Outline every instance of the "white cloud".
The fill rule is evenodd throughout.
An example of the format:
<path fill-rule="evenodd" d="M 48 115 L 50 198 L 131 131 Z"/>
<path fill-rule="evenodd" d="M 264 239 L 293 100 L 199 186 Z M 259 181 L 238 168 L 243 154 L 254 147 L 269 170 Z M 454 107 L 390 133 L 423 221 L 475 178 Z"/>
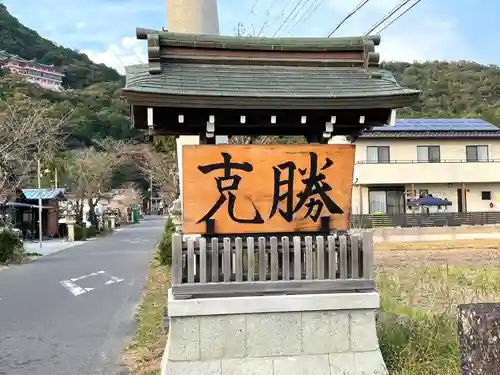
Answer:
<path fill-rule="evenodd" d="M 104 51 L 99 52 L 99 51 L 84 50 L 82 52 L 88 55 L 91 60 L 97 63 L 102 63 L 115 69 L 123 75 L 125 72 L 125 66 L 141 63 L 147 63 L 147 56 L 145 42 L 141 40 L 138 40 L 134 37 L 123 37 L 119 44 L 112 44 Z"/>
<path fill-rule="evenodd" d="M 381 33 L 382 38 L 381 45 L 377 48 L 382 60 L 417 61 L 448 59 L 453 60 L 463 58 L 466 47 L 460 35 L 460 31 L 455 20 L 446 15 L 440 13 L 434 4 L 424 2 L 417 5 Z M 401 0 L 373 0 L 346 22 L 337 35 L 361 35 L 368 31 L 371 27 L 384 18 Z M 330 0 L 329 6 L 336 13 L 346 15 L 357 5 L 358 1 Z M 400 14 L 401 9 L 385 22 L 382 27 Z M 413 3 L 412 1 L 402 9 L 405 9 Z M 458 44 L 461 48 L 456 48 Z M 378 32 L 377 28 L 374 33 Z"/>

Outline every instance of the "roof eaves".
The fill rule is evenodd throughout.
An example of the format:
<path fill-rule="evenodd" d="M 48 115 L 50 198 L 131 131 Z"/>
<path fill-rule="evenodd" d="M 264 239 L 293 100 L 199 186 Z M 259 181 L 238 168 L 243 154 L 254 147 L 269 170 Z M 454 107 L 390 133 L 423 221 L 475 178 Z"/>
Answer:
<path fill-rule="evenodd" d="M 428 131 L 365 131 L 359 138 L 500 138 L 500 130 L 498 131 L 438 131 L 434 132 Z"/>
<path fill-rule="evenodd" d="M 363 50 L 369 46 L 371 51 L 380 44 L 380 35 L 375 35 L 348 37 L 336 37 L 332 38 L 320 37 L 255 37 L 235 36 L 205 35 L 186 33 L 179 33 L 160 30 L 162 31 L 142 28 L 136 28 L 136 37 L 140 40 L 148 40 L 150 36 L 156 35 L 161 45 L 181 47 L 223 49 L 265 50 L 272 51 L 330 51 Z"/>

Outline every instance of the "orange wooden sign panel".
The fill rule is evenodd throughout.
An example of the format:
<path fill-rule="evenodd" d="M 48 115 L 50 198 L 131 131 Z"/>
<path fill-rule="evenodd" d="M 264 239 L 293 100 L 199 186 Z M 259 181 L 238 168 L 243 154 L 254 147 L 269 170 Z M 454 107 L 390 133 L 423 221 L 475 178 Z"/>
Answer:
<path fill-rule="evenodd" d="M 221 234 L 315 232 L 320 231 L 321 217 L 330 216 L 330 228 L 347 230 L 350 209 L 354 163 L 354 145 L 345 144 L 337 145 L 308 145 L 200 145 L 183 147 L 183 218 L 184 234 L 206 234 L 207 220 L 214 219 L 214 233 Z"/>

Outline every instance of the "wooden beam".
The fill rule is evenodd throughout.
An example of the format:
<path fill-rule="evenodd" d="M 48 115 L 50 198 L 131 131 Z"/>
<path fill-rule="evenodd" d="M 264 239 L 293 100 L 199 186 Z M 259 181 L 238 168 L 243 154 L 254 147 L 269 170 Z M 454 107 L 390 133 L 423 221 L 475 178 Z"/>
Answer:
<path fill-rule="evenodd" d="M 172 286 L 172 292 L 175 298 L 181 299 L 221 297 L 248 296 L 259 296 L 280 294 L 285 295 L 308 294 L 334 293 L 353 292 L 364 292 L 374 290 L 375 285 L 373 280 L 365 279 L 336 279 L 332 280 L 298 280 L 276 281 L 233 282 L 223 283 L 204 283 L 182 284 Z"/>
<path fill-rule="evenodd" d="M 461 192 L 462 210 L 463 212 L 467 212 L 467 196 L 466 187 L 465 183 L 462 182 L 460 186 L 461 186 Z"/>
<path fill-rule="evenodd" d="M 411 183 L 410 188 L 410 199 L 413 200 L 416 198 L 415 184 L 413 183 Z M 415 211 L 415 207 L 413 205 L 411 209 L 412 213 L 416 212 Z M 406 213 L 406 208 L 405 211 Z"/>

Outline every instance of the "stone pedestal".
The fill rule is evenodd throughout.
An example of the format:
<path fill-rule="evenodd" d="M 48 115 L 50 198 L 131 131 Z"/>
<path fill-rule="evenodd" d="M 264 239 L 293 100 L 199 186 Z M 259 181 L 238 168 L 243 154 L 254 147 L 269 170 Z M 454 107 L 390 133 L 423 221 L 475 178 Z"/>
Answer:
<path fill-rule="evenodd" d="M 76 220 L 73 219 L 75 218 L 66 218 L 67 232 L 67 240 L 70 242 L 74 242 L 75 240 L 75 228 Z"/>
<path fill-rule="evenodd" d="M 103 223 L 104 229 L 109 230 L 114 230 L 115 228 L 115 219 L 116 219 L 114 215 L 105 215 L 103 218 Z"/>
<path fill-rule="evenodd" d="M 114 215 L 110 215 L 109 218 L 109 227 L 112 231 L 113 230 L 116 228 L 116 216 Z"/>
<path fill-rule="evenodd" d="M 212 298 L 181 300 L 175 300 L 170 292 L 168 301 L 170 321 L 169 336 L 162 363 L 162 375 L 234 375 L 238 374 L 281 375 L 388 375 L 380 350 L 376 332 L 375 317 L 379 304 L 379 293 L 349 293 L 310 295 Z"/>
<path fill-rule="evenodd" d="M 179 234 L 183 233 L 182 220 L 182 207 L 180 198 L 174 200 L 168 211 L 170 218 L 172 222 L 175 227 L 175 232 Z"/>

